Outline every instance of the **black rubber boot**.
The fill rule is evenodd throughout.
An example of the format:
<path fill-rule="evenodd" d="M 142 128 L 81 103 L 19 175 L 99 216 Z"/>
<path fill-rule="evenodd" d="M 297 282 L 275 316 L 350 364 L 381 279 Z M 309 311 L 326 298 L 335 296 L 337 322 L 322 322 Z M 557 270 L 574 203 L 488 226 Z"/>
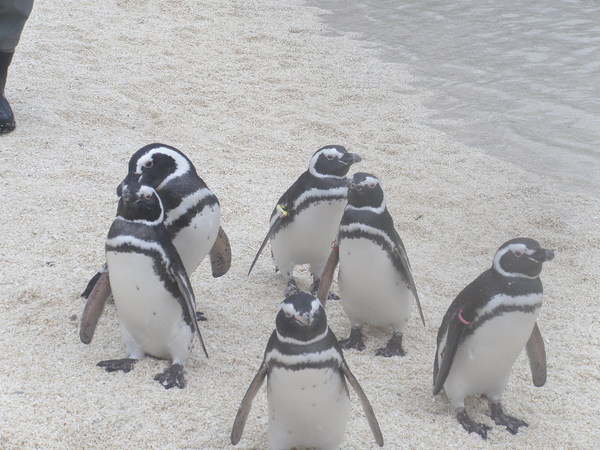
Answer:
<path fill-rule="evenodd" d="M 15 122 L 13 113 L 10 105 L 4 96 L 4 91 L 7 79 L 7 73 L 14 53 L 0 53 L 0 134 L 9 133 L 15 129 Z"/>

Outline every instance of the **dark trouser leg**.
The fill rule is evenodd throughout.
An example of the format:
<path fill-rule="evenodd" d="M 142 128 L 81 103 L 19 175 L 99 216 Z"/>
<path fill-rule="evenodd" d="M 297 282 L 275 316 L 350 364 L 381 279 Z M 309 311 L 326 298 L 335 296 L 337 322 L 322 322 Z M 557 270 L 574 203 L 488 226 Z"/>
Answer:
<path fill-rule="evenodd" d="M 14 53 L 0 53 L 0 134 L 8 133 L 14 130 L 15 126 L 14 115 L 10 105 L 4 96 L 4 89 L 6 84 L 8 68 L 11 62 Z"/>
<path fill-rule="evenodd" d="M 0 0 L 0 52 L 5 53 L 13 53 L 19 41 L 26 22 L 30 14 L 33 7 L 33 0 Z"/>
<path fill-rule="evenodd" d="M 14 114 L 7 100 L 4 95 L 4 90 L 6 85 L 8 69 L 12 60 L 13 55 L 20 38 L 22 32 L 33 6 L 33 0 L 0 0 L 0 134 L 8 133 L 14 130 L 15 126 Z"/>

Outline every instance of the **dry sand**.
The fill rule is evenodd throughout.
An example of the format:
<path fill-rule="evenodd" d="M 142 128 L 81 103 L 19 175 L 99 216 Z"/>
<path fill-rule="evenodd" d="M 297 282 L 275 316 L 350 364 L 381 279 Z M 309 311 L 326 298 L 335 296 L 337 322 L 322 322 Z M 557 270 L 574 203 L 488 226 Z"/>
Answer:
<path fill-rule="evenodd" d="M 413 265 L 427 323 L 423 328 L 415 311 L 405 331 L 406 358 L 376 358 L 373 351 L 387 340 L 390 330 L 368 329 L 367 350 L 346 352 L 347 361 L 373 403 L 388 447 L 489 447 L 478 436 L 467 434 L 456 422 L 444 395 L 430 395 L 436 330 L 447 307 L 459 290 L 489 266 L 496 247 L 512 237 L 529 236 L 557 253 L 541 274 L 547 296 L 538 321 L 547 345 L 549 379 L 544 388 L 533 388 L 525 355 L 519 356 L 505 395 L 505 409 L 531 425 L 515 436 L 494 425 L 488 442 L 498 447 L 595 447 L 598 441 L 599 385 L 599 206 L 596 200 L 555 190 L 553 179 L 540 177 L 462 146 L 421 124 L 427 112 L 419 105 L 427 93 L 414 91 L 405 67 L 378 61 L 376 52 L 351 36 L 338 35 L 320 22 L 317 9 L 305 7 L 301 1 L 203 2 L 128 0 L 65 2 L 47 0 L 36 3 L 11 68 L 7 92 L 17 116 L 18 130 L 0 138 L 0 168 L 2 180 L 0 437 L 0 447 L 156 447 L 229 448 L 229 433 L 239 402 L 261 361 L 284 285 L 265 252 L 250 278 L 245 274 L 267 228 L 269 214 L 279 196 L 306 167 L 311 154 L 322 145 L 339 142 L 365 158 L 355 169 L 376 173 L 386 186 L 389 207 Z M 191 277 L 201 309 L 210 319 L 201 325 L 211 359 L 205 359 L 197 345 L 187 365 L 187 389 L 166 391 L 151 378 L 168 363 L 147 358 L 128 374 L 108 374 L 94 365 L 100 360 L 124 356 L 114 307 L 109 306 L 89 347 L 79 342 L 78 329 L 83 303 L 78 294 L 103 260 L 103 241 L 116 209 L 115 187 L 124 175 L 128 158 L 138 148 L 154 141 L 172 144 L 187 153 L 222 203 L 222 224 L 231 239 L 234 257 L 232 269 L 223 279 L 212 279 L 206 263 Z M 239 448 L 266 447 L 266 392 L 258 394 Z M 374 442 L 355 396 L 343 448 L 375 448 Z M 340 337 L 346 337 L 349 327 L 338 302 L 327 305 L 331 328 Z M 473 419 L 491 424 L 483 401 L 468 402 Z M 301 285 L 309 286 L 307 271 L 297 274 Z"/>

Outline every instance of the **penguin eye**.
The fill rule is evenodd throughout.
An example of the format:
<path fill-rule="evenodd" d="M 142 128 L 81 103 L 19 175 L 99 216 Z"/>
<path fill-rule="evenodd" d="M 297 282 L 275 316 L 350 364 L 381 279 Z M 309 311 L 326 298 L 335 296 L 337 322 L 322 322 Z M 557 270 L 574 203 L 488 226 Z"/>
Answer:
<path fill-rule="evenodd" d="M 375 188 L 377 184 L 374 182 L 370 182 L 368 185 L 369 188 L 371 189 Z"/>
<path fill-rule="evenodd" d="M 285 314 L 287 318 L 291 318 L 293 314 L 290 312 L 286 311 Z"/>
<path fill-rule="evenodd" d="M 331 154 L 327 154 L 329 155 L 326 155 L 326 158 L 329 160 L 333 160 L 335 156 L 336 155 Z"/>
<path fill-rule="evenodd" d="M 518 257 L 522 257 L 524 255 L 524 251 L 520 250 L 515 250 L 514 249 L 513 254 Z"/>
<path fill-rule="evenodd" d="M 147 161 L 144 165 L 145 168 L 151 168 L 153 165 L 153 160 L 148 160 L 150 161 Z"/>
<path fill-rule="evenodd" d="M 152 198 L 152 194 L 150 193 L 145 193 L 143 197 L 144 197 L 144 199 L 148 200 Z"/>

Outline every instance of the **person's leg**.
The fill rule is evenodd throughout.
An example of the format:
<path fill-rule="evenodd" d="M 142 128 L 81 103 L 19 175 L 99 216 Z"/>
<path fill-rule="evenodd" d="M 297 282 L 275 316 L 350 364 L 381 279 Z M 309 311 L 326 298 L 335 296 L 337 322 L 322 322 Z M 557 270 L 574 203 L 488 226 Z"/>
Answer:
<path fill-rule="evenodd" d="M 0 0 L 0 134 L 7 133 L 15 129 L 15 125 L 14 116 L 11 107 L 4 95 L 4 91 L 7 79 L 8 69 L 12 60 L 15 49 L 19 41 L 22 31 L 32 9 L 33 5 L 33 0 Z"/>

